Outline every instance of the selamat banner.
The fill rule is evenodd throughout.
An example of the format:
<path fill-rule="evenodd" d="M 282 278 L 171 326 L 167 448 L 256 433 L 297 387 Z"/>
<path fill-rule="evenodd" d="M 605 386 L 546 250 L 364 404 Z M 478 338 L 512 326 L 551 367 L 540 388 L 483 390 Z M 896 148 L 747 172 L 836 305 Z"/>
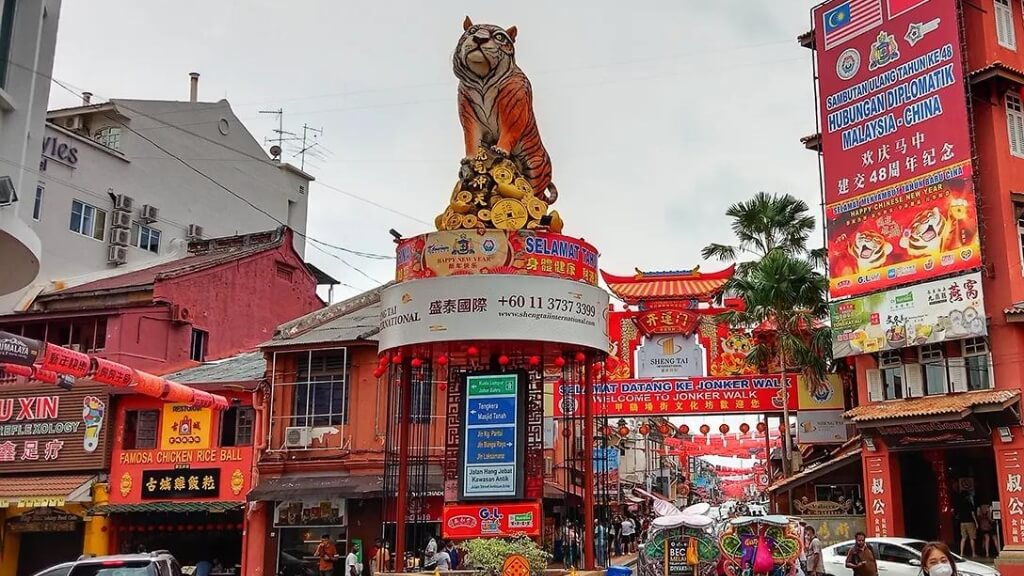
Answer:
<path fill-rule="evenodd" d="M 965 87 L 956 0 L 832 0 L 813 9 L 820 93 L 821 145 L 823 160 L 831 295 L 835 298 L 857 295 L 977 268 L 981 261 Z"/>
<path fill-rule="evenodd" d="M 412 344 L 466 340 L 540 340 L 606 350 L 608 346 L 607 323 L 609 296 L 603 289 L 580 282 L 554 278 L 513 275 L 485 275 L 481 276 L 458 276 L 423 279 L 391 286 L 382 292 L 379 343 L 380 351 Z"/>

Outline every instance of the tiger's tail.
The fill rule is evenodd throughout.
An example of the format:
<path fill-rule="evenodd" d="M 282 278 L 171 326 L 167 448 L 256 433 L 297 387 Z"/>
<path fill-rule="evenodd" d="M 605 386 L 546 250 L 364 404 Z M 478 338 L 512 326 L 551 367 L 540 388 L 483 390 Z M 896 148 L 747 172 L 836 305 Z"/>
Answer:
<path fill-rule="evenodd" d="M 547 204 L 552 205 L 557 201 L 558 197 L 558 192 L 556 186 L 550 182 L 542 194 L 542 198 Z"/>

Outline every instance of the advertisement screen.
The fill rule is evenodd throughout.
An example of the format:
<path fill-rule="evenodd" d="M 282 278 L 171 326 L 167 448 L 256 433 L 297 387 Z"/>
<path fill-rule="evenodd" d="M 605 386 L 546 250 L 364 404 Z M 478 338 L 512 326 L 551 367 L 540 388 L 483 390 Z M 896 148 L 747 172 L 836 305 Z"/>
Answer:
<path fill-rule="evenodd" d="M 976 268 L 981 262 L 965 87 L 955 0 L 832 0 L 814 9 L 825 195 L 831 295 L 836 298 L 863 294 Z"/>

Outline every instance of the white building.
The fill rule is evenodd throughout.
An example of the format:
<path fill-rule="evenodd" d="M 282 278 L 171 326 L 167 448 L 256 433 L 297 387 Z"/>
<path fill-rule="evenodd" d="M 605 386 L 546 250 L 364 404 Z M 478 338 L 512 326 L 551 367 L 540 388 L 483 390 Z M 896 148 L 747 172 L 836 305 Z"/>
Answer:
<path fill-rule="evenodd" d="M 291 165 L 273 160 L 232 111 L 228 101 L 197 102 L 198 74 L 192 74 L 189 102 L 115 99 L 102 103 L 90 103 L 92 94 L 84 93 L 82 106 L 50 111 L 39 150 L 37 178 L 29 182 L 17 210 L 42 241 L 42 265 L 36 282 L 13 297 L 0 298 L 0 312 L 21 309 L 42 289 L 78 284 L 126 268 L 134 269 L 182 256 L 190 238 L 227 236 L 274 228 L 284 223 L 295 230 L 295 249 L 303 255 L 310 176 Z"/>
<path fill-rule="evenodd" d="M 0 295 L 21 290 L 35 279 L 39 273 L 42 254 L 40 239 L 33 230 L 23 208 L 27 205 L 31 207 L 36 182 L 34 170 L 38 162 L 38 153 L 43 141 L 43 130 L 49 93 L 61 0 L 0 0 L 0 252 L 3 262 L 3 271 L 0 275 Z"/>

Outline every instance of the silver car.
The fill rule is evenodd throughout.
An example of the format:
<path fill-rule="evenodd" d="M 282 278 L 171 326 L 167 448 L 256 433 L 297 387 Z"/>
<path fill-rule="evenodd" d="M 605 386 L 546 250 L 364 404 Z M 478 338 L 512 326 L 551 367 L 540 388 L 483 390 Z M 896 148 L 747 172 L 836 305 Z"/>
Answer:
<path fill-rule="evenodd" d="M 867 538 L 867 543 L 875 552 L 879 576 L 922 576 L 921 551 L 927 542 L 915 539 L 886 537 L 888 538 Z M 853 576 L 853 571 L 845 566 L 847 554 L 854 544 L 853 539 L 826 547 L 822 552 L 825 571 L 828 576 Z M 968 560 L 953 553 L 953 558 L 960 576 L 1000 576 L 998 571 L 990 566 Z"/>

